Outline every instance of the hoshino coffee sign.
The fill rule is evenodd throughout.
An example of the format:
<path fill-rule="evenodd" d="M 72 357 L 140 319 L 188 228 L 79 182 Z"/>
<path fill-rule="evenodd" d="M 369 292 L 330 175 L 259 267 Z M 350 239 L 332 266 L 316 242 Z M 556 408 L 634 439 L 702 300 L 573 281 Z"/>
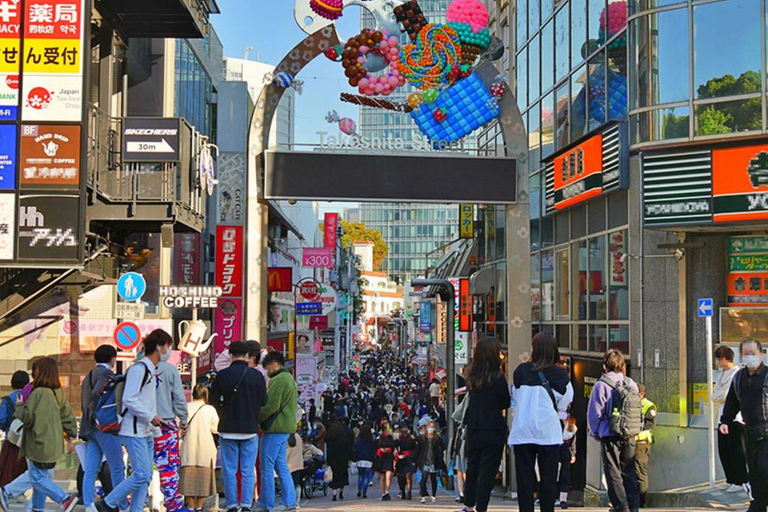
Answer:
<path fill-rule="evenodd" d="M 159 295 L 164 306 L 170 308 L 214 309 L 218 307 L 218 298 L 223 295 L 223 289 L 218 286 L 161 286 L 159 290 Z"/>

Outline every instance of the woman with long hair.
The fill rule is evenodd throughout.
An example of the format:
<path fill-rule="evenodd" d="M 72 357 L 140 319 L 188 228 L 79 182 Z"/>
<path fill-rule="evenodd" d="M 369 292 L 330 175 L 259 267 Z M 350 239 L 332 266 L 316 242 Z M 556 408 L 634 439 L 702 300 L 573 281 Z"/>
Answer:
<path fill-rule="evenodd" d="M 67 443 L 70 453 L 72 448 L 72 442 L 77 435 L 77 423 L 70 406 L 61 387 L 57 362 L 52 358 L 46 357 L 37 361 L 34 388 L 25 403 L 20 396 L 16 401 L 15 416 L 22 421 L 24 428 L 21 447 L 21 455 L 27 459 L 29 474 L 33 490 L 32 511 L 43 512 L 46 497 L 62 505 L 62 512 L 71 512 L 78 503 L 77 495 L 70 495 L 53 482 L 53 469 L 64 454 L 64 438 L 62 434 L 66 435 Z"/>
<path fill-rule="evenodd" d="M 358 486 L 357 497 L 367 498 L 367 493 L 369 485 L 373 479 L 373 463 L 375 458 L 373 438 L 370 426 L 364 424 L 360 430 L 360 434 L 355 441 L 353 448 L 353 455 L 357 465 L 358 471 Z"/>
<path fill-rule="evenodd" d="M 332 414 L 329 419 L 327 430 L 326 444 L 327 462 L 332 471 L 332 479 L 329 485 L 333 492 L 332 500 L 344 499 L 344 489 L 349 483 L 348 468 L 352 450 L 352 440 L 341 423 L 336 415 Z"/>
<path fill-rule="evenodd" d="M 216 484 L 215 468 L 217 449 L 213 435 L 218 433 L 219 416 L 215 408 L 208 404 L 209 390 L 204 384 L 200 383 L 193 390 L 193 401 L 188 404 L 188 426 L 181 445 L 181 454 L 180 481 L 179 486 L 181 494 L 186 497 L 188 509 L 201 511 L 206 497 L 216 493 Z"/>
<path fill-rule="evenodd" d="M 403 500 L 411 500 L 414 476 L 416 470 L 416 466 L 414 462 L 418 449 L 418 445 L 416 439 L 410 434 L 410 430 L 406 424 L 403 424 L 400 429 L 400 435 L 396 443 L 396 470 L 400 492 L 400 498 Z"/>
<path fill-rule="evenodd" d="M 512 397 L 514 405 L 512 426 L 508 443 L 514 447 L 519 507 L 521 512 L 533 512 L 537 477 L 536 472 L 537 462 L 540 476 L 539 493 L 542 512 L 553 512 L 558 495 L 558 467 L 563 439 L 563 430 L 561 421 L 567 418 L 566 411 L 573 399 L 574 392 L 567 372 L 558 366 L 560 356 L 556 340 L 552 334 L 545 332 L 533 336 L 531 360 L 518 366 L 514 372 Z"/>
<path fill-rule="evenodd" d="M 382 497 L 382 501 L 387 501 L 391 500 L 390 491 L 392 476 L 394 469 L 394 459 L 395 441 L 392 435 L 392 428 L 389 423 L 385 422 L 382 428 L 382 431 L 374 446 L 376 457 L 374 464 L 374 469 L 380 476 L 380 482 Z"/>
<path fill-rule="evenodd" d="M 447 469 L 443 457 L 443 445 L 435 422 L 428 422 L 425 433 L 420 436 L 418 440 L 418 448 L 417 463 L 422 475 L 420 483 L 421 504 L 425 503 L 428 496 L 428 486 L 431 481 L 431 498 L 432 504 L 437 501 L 436 495 L 437 489 L 437 476 L 439 471 Z"/>
<path fill-rule="evenodd" d="M 475 348 L 473 359 L 465 375 L 469 392 L 467 409 L 464 418 L 464 426 L 467 430 L 467 444 L 466 449 L 467 465 L 463 512 L 486 512 L 504 449 L 504 445 L 507 433 L 507 424 L 503 413 L 510 407 L 510 392 L 502 368 L 502 346 L 500 341 L 491 337 L 481 338 Z"/>

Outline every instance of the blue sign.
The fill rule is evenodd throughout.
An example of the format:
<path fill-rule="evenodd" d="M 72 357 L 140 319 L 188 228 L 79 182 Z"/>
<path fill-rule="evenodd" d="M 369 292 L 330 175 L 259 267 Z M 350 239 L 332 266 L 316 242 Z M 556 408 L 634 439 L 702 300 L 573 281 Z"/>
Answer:
<path fill-rule="evenodd" d="M 429 332 L 431 329 L 431 304 L 428 302 L 422 302 L 420 306 L 420 331 L 425 332 Z"/>
<path fill-rule="evenodd" d="M 322 302 L 310 302 L 306 303 L 296 303 L 296 314 L 301 316 L 302 315 L 306 316 L 309 315 L 317 315 L 322 314 Z"/>
<path fill-rule="evenodd" d="M 139 328 L 136 324 L 129 322 L 123 322 L 116 327 L 113 336 L 117 348 L 124 350 L 132 350 L 139 345 L 141 338 L 141 333 Z"/>
<path fill-rule="evenodd" d="M 6 125 L 4 124 L 0 126 L 0 190 L 10 190 L 15 189 L 16 183 L 17 143 L 17 134 L 15 125 Z"/>
<path fill-rule="evenodd" d="M 140 299 L 146 291 L 147 287 L 146 281 L 142 275 L 135 272 L 129 272 L 122 275 L 118 281 L 117 288 L 118 295 L 124 300 L 129 301 L 136 301 Z"/>
<path fill-rule="evenodd" d="M 12 121 L 17 119 L 18 115 L 18 106 L 10 106 L 6 105 L 4 106 L 0 106 L 0 120 L 10 120 Z"/>
<path fill-rule="evenodd" d="M 714 308 L 713 305 L 713 299 L 710 298 L 698 299 L 698 317 L 712 317 Z"/>

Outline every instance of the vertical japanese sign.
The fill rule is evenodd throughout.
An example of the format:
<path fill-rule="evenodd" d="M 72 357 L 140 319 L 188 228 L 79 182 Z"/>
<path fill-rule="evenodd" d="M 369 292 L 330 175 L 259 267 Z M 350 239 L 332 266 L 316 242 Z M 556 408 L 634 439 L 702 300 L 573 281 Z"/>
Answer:
<path fill-rule="evenodd" d="M 214 332 L 219 335 L 214 339 L 214 350 L 217 355 L 227 349 L 232 342 L 242 340 L 242 299 L 236 298 L 225 298 L 218 301 L 218 306 L 214 313 Z"/>
<path fill-rule="evenodd" d="M 243 296 L 243 267 L 244 247 L 243 226 L 224 226 L 218 225 L 216 232 L 216 264 L 215 283 L 223 289 L 223 296 L 219 300 L 219 304 L 214 314 L 214 330 L 219 335 L 215 338 L 214 349 L 214 354 L 217 355 L 226 350 L 233 341 L 241 340 L 243 316 L 242 308 Z"/>
<path fill-rule="evenodd" d="M 24 45 L 22 87 L 22 118 L 26 121 L 71 121 L 80 122 L 82 118 L 83 84 L 83 40 L 84 0 L 27 0 L 24 10 Z"/>
<path fill-rule="evenodd" d="M 463 332 L 468 332 L 472 331 L 473 317 L 473 311 L 472 296 L 469 292 L 469 279 L 465 278 L 459 279 L 459 330 Z"/>
<path fill-rule="evenodd" d="M 470 239 L 474 238 L 474 206 L 471 204 L 459 204 L 459 230 L 460 238 L 465 239 Z"/>
<path fill-rule="evenodd" d="M 14 254 L 15 241 L 14 232 L 15 220 L 16 198 L 15 194 L 4 193 L 0 195 L 0 261 L 6 261 L 13 260 Z"/>
<path fill-rule="evenodd" d="M 20 43 L 21 39 L 20 28 L 22 4 L 20 0 L 0 0 L 0 120 L 18 120 L 18 93 L 20 82 L 19 78 L 20 70 Z"/>
<path fill-rule="evenodd" d="M 200 285 L 202 281 L 201 277 L 202 263 L 199 258 L 202 253 L 201 240 L 201 235 L 196 233 L 174 233 L 173 266 L 173 278 L 172 283 L 176 285 L 184 285 L 189 286 Z"/>
<path fill-rule="evenodd" d="M 337 243 L 337 232 L 339 220 L 339 216 L 338 213 L 325 213 L 324 218 L 324 247 L 329 248 L 335 248 Z"/>

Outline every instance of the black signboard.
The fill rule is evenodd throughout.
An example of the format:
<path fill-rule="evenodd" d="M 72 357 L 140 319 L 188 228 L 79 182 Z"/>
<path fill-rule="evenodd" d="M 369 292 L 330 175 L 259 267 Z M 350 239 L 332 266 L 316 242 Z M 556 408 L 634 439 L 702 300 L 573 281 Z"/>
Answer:
<path fill-rule="evenodd" d="M 180 118 L 125 118 L 123 125 L 123 162 L 178 162 L 180 158 L 179 154 L 181 122 Z"/>
<path fill-rule="evenodd" d="M 18 260 L 24 262 L 72 263 L 78 261 L 80 234 L 79 224 L 80 202 L 79 192 L 74 194 L 33 194 L 20 196 L 17 220 L 18 229 L 17 236 Z"/>

